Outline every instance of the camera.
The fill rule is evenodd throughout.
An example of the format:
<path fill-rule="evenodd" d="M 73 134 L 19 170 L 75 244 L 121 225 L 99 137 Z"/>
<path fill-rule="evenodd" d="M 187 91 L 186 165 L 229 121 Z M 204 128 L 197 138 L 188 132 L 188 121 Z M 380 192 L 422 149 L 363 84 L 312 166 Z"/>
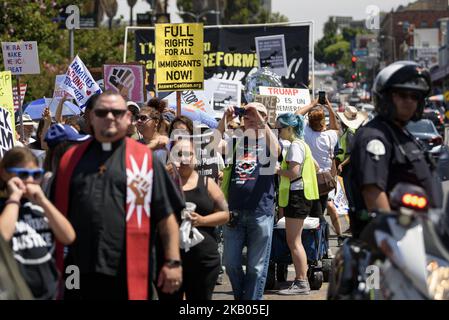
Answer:
<path fill-rule="evenodd" d="M 241 108 L 237 107 L 235 108 L 234 109 L 234 114 L 237 116 L 242 117 L 246 114 L 246 110 L 245 108 Z"/>

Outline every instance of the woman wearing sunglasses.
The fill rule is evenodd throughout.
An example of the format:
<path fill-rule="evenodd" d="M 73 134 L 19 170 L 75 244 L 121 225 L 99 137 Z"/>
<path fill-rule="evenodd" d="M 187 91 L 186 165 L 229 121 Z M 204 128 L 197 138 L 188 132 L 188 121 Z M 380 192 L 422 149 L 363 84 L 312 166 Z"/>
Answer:
<path fill-rule="evenodd" d="M 55 238 L 64 245 L 70 245 L 75 239 L 75 233 L 73 227 L 54 205 L 47 199 L 39 184 L 43 175 L 44 171 L 38 167 L 37 159 L 28 148 L 16 147 L 6 152 L 0 163 L 0 186 L 2 190 L 2 197 L 0 197 L 0 234 L 6 241 L 10 241 L 15 258 L 18 263 L 21 272 L 31 291 L 36 299 L 54 299 L 57 293 L 58 273 L 53 257 Z"/>

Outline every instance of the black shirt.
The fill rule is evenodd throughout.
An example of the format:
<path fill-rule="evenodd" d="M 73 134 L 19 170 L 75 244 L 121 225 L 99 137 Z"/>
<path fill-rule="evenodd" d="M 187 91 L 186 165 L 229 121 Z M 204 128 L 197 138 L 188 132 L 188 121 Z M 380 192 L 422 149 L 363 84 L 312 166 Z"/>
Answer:
<path fill-rule="evenodd" d="M 44 215 L 44 209 L 26 200 L 22 200 L 14 234 L 11 240 L 11 245 L 13 253 L 23 277 L 30 289 L 35 299 L 54 299 L 56 295 L 58 273 L 53 255 L 55 246 L 53 234 L 49 227 L 47 219 Z M 0 215 L 5 207 L 6 198 L 0 198 Z"/>
<path fill-rule="evenodd" d="M 436 208 L 441 207 L 441 184 L 430 161 L 427 158 L 424 149 L 418 144 L 413 136 L 407 131 L 387 122 L 378 116 L 371 121 L 365 126 L 359 129 L 356 133 L 351 155 L 351 180 L 352 190 L 362 190 L 363 186 L 372 184 L 389 194 L 396 184 L 400 182 L 405 182 L 420 186 L 428 193 L 429 202 L 430 206 Z M 355 212 L 366 209 L 361 191 L 353 192 Z M 399 143 L 395 143 L 394 133 Z M 399 149 L 402 148 L 404 153 Z"/>
<path fill-rule="evenodd" d="M 70 246 L 66 264 L 74 264 L 79 267 L 81 273 L 99 273 L 111 276 L 124 274 L 126 258 L 125 250 L 126 228 L 126 194 L 127 186 L 125 162 L 125 144 L 123 140 L 112 144 L 112 151 L 103 151 L 100 143 L 94 140 L 87 149 L 74 171 L 70 185 L 70 195 L 68 217 L 75 230 L 77 237 L 74 243 Z M 182 210 L 184 203 L 161 162 L 153 155 L 153 179 L 150 217 L 153 230 L 157 223 L 170 214 Z M 99 168 L 102 164 L 106 169 L 103 174 L 99 174 Z"/>
<path fill-rule="evenodd" d="M 184 266 L 196 267 L 201 266 L 208 267 L 212 267 L 220 264 L 220 257 L 218 251 L 218 246 L 215 227 L 197 227 L 198 231 L 204 236 L 204 240 L 191 248 L 186 252 L 182 249 L 182 258 Z M 185 199 L 188 202 L 196 203 L 196 208 L 195 212 L 203 216 L 206 216 L 214 213 L 214 201 L 210 196 L 207 189 L 208 181 L 207 182 L 208 177 L 199 176 L 198 179 L 197 186 L 193 189 L 188 191 L 184 191 Z M 185 272 L 191 272 L 195 269 L 190 270 L 185 267 Z"/>

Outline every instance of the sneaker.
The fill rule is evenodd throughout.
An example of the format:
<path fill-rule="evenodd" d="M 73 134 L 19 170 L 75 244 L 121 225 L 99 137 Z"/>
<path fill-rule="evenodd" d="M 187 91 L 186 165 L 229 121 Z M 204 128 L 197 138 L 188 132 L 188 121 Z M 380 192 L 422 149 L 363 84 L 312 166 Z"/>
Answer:
<path fill-rule="evenodd" d="M 287 289 L 282 290 L 278 291 L 279 296 L 280 295 L 306 295 L 310 294 L 310 288 L 309 284 L 307 280 L 295 280 L 289 288 Z"/>
<path fill-rule="evenodd" d="M 223 273 L 219 274 L 218 279 L 217 277 L 216 285 L 222 285 L 223 283 L 223 274 L 221 274 Z"/>

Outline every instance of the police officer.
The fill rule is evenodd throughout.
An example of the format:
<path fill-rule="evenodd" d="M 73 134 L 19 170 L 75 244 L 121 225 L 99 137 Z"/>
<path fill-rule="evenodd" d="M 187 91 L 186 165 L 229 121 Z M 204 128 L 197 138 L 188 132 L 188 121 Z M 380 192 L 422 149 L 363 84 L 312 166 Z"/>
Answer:
<path fill-rule="evenodd" d="M 434 208 L 442 208 L 442 194 L 441 183 L 437 175 L 433 161 L 424 148 L 406 129 L 407 122 L 421 119 L 425 102 L 425 98 L 430 92 L 431 83 L 429 71 L 422 68 L 414 62 L 408 61 L 398 61 L 384 68 L 376 77 L 373 89 L 374 102 L 377 115 L 374 119 L 357 131 L 351 156 L 351 187 L 353 191 L 353 206 L 350 211 L 351 229 L 353 236 L 357 238 L 370 219 L 368 213 L 374 211 L 390 211 L 389 193 L 398 182 L 407 182 L 423 187 L 428 193 L 429 205 Z"/>

